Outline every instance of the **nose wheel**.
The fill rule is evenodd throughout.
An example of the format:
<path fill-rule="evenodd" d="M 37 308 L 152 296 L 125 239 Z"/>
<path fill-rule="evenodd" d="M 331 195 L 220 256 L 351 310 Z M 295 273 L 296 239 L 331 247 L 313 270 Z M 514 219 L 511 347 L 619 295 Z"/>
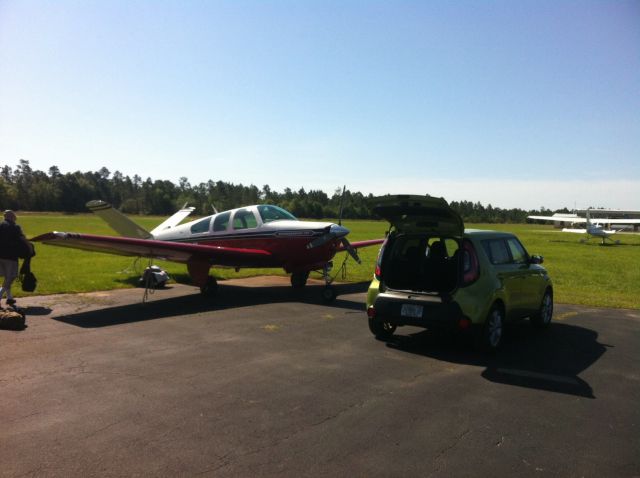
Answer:
<path fill-rule="evenodd" d="M 331 285 L 333 280 L 329 273 L 333 266 L 332 262 L 329 262 L 323 266 L 323 278 L 325 282 L 325 286 L 322 292 L 322 300 L 326 303 L 330 303 L 334 301 L 337 297 L 337 293 L 335 287 Z"/>
<path fill-rule="evenodd" d="M 337 295 L 336 291 L 334 286 L 328 285 L 326 285 L 323 290 L 322 293 L 322 298 L 323 302 L 327 303 L 331 303 L 332 302 L 336 299 Z"/>

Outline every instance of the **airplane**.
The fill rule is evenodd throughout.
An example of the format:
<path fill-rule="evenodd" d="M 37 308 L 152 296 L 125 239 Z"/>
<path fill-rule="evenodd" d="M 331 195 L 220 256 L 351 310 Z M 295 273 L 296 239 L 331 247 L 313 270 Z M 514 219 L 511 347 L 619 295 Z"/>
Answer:
<path fill-rule="evenodd" d="M 587 234 L 587 239 L 594 237 L 598 237 L 602 239 L 602 246 L 607 239 L 619 245 L 620 241 L 614 241 L 611 236 L 627 228 L 625 225 L 640 224 L 640 219 L 596 219 L 594 224 L 591 219 L 590 214 L 590 209 L 587 209 L 586 218 L 577 217 L 541 216 L 528 216 L 528 219 L 561 222 L 575 224 L 585 224 L 587 228 L 563 228 L 562 232 L 578 233 L 583 234 Z M 618 229 L 605 229 L 605 224 L 610 226 L 613 224 L 624 224 L 625 226 Z"/>
<path fill-rule="evenodd" d="M 285 209 L 270 204 L 252 205 L 221 212 L 185 223 L 181 223 L 195 208 L 185 206 L 152 230 L 146 230 L 104 201 L 94 199 L 85 205 L 110 225 L 121 236 L 108 236 L 54 231 L 34 237 L 32 241 L 58 246 L 122 255 L 166 260 L 185 264 L 194 285 L 198 286 L 203 295 L 211 297 L 217 293 L 217 280 L 209 274 L 210 267 L 253 268 L 282 268 L 291 275 L 291 285 L 295 288 L 305 287 L 310 271 L 321 271 L 325 282 L 322 297 L 325 302 L 331 302 L 336 296 L 329 273 L 336 253 L 345 251 L 360 264 L 357 249 L 383 243 L 384 239 L 365 240 L 351 243 L 346 238 L 350 231 L 339 223 L 299 221 Z"/>

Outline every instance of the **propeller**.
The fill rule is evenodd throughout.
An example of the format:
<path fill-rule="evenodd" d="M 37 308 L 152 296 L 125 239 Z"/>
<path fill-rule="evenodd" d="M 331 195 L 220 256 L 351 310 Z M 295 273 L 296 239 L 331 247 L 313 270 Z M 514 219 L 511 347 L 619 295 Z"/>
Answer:
<path fill-rule="evenodd" d="M 307 249 L 312 249 L 323 245 L 335 239 L 341 239 L 345 240 L 345 236 L 349 233 L 349 230 L 339 225 L 331 224 L 325 228 L 325 232 L 320 236 L 316 238 L 307 244 Z"/>
<path fill-rule="evenodd" d="M 356 250 L 351 244 L 346 237 L 342 237 L 341 241 L 344 247 L 350 256 L 359 264 L 361 264 L 361 260 L 358 255 Z"/>

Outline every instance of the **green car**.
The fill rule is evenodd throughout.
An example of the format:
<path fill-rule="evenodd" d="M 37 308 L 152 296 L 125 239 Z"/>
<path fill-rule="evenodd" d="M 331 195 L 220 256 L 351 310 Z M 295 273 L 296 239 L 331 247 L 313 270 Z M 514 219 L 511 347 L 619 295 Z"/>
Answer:
<path fill-rule="evenodd" d="M 481 348 L 489 351 L 497 349 L 502 343 L 504 323 L 528 317 L 535 326 L 545 327 L 550 324 L 553 312 L 553 286 L 546 269 L 540 265 L 543 261 L 542 256 L 530 256 L 515 235 L 502 232 L 479 230 L 465 230 L 462 219 L 444 199 L 427 196 L 398 195 L 373 198 L 374 213 L 390 221 L 391 228 L 378 256 L 374 278 L 367 293 L 367 312 L 370 331 L 379 339 L 386 340 L 393 335 L 397 327 L 406 325 L 474 332 Z"/>

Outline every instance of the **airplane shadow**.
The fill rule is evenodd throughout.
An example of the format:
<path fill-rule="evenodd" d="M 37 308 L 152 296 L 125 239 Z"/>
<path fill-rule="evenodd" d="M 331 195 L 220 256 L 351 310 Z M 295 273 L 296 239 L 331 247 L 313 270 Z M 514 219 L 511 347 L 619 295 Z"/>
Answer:
<path fill-rule="evenodd" d="M 341 297 L 350 294 L 366 292 L 369 282 L 365 282 L 335 285 L 339 296 L 332 302 L 327 304 L 321 300 L 321 292 L 324 286 L 308 285 L 302 289 L 294 289 L 289 286 L 280 286 L 252 287 L 229 285 L 220 282 L 217 296 L 208 299 L 199 293 L 164 299 L 157 299 L 144 303 L 140 302 L 119 306 L 99 309 L 62 316 L 53 317 L 58 321 L 84 328 L 97 328 L 164 318 L 179 315 L 187 315 L 226 309 L 247 307 L 259 305 L 292 302 L 320 305 L 364 312 L 365 308 L 363 301 Z M 161 294 L 163 289 L 155 290 L 154 294 Z"/>
<path fill-rule="evenodd" d="M 483 354 L 472 347 L 470 338 L 456 337 L 426 330 L 406 336 L 396 335 L 387 342 L 387 346 L 394 349 L 443 361 L 486 367 L 481 376 L 491 382 L 548 391 L 596 399 L 592 387 L 578 375 L 596 362 L 606 351 L 609 345 L 601 344 L 597 341 L 598 334 L 592 330 L 577 326 L 561 323 L 554 323 L 546 330 L 535 330 L 527 321 L 510 325 L 507 329 L 502 348 L 494 355 Z"/>

